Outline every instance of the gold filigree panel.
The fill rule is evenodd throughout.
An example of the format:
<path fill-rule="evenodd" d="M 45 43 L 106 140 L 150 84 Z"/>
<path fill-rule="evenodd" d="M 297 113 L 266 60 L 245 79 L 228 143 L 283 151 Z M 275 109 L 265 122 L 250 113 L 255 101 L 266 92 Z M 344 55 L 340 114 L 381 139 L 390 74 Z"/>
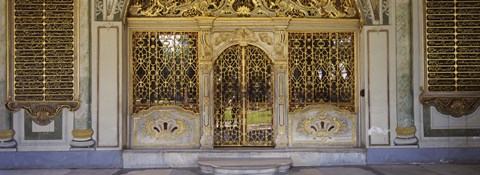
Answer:
<path fill-rule="evenodd" d="M 309 105 L 320 104 L 330 104 L 353 111 L 355 110 L 355 85 L 356 81 L 355 66 L 355 32 L 326 32 L 324 33 L 288 33 L 288 47 L 289 57 L 288 61 L 289 81 L 289 111 L 292 112 Z"/>
<path fill-rule="evenodd" d="M 132 30 L 130 33 L 130 38 L 131 90 L 132 112 L 135 113 L 147 109 L 152 106 L 157 106 L 174 105 L 182 107 L 193 112 L 198 113 L 199 109 L 198 100 L 199 87 L 198 82 L 198 50 L 197 48 L 198 32 L 167 32 L 139 30 Z"/>
<path fill-rule="evenodd" d="M 480 18 L 478 14 L 480 11 L 480 2 L 473 0 L 449 1 L 435 2 L 437 1 L 425 0 L 425 55 L 424 64 L 425 74 L 424 87 L 421 100 L 425 105 L 435 106 L 440 113 L 457 117 L 469 114 L 475 111 L 479 105 L 478 100 L 480 97 L 480 45 Z"/>
<path fill-rule="evenodd" d="M 327 18 L 353 18 L 358 19 L 360 15 L 356 0 L 338 0 L 334 1 L 328 0 L 210 0 L 206 1 L 202 0 L 184 0 L 178 1 L 156 0 L 131 0 L 128 9 L 128 15 L 131 17 L 145 16 L 143 17 L 189 17 L 202 16 L 225 17 L 248 17 L 252 16 L 275 17 L 296 17 L 300 18 L 304 17 Z"/>
<path fill-rule="evenodd" d="M 17 0 L 13 1 L 9 1 L 9 24 L 8 28 L 9 32 L 9 39 L 8 78 L 8 83 L 7 88 L 8 98 L 6 104 L 7 109 L 17 111 L 22 108 L 32 115 L 34 121 L 38 124 L 43 125 L 50 123 L 53 119 L 61 110 L 61 108 L 68 108 L 73 111 L 79 107 L 78 97 L 79 95 L 78 69 L 77 24 L 76 17 L 78 14 L 76 11 L 78 5 L 75 0 Z"/>
<path fill-rule="evenodd" d="M 235 45 L 226 49 L 215 62 L 214 69 L 214 134 L 214 146 L 274 146 L 273 123 L 273 64 L 264 51 L 257 47 L 250 45 Z"/>

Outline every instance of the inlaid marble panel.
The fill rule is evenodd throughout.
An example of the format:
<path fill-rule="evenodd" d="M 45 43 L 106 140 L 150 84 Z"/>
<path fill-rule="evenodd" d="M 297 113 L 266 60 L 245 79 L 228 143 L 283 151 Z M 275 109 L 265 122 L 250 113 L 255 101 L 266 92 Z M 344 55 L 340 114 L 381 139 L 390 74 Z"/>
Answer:
<path fill-rule="evenodd" d="M 289 115 L 289 125 L 290 129 L 289 133 L 290 145 L 292 147 L 298 147 L 311 146 L 315 147 L 320 146 L 353 146 L 356 144 L 355 123 L 356 117 L 354 113 L 339 108 L 335 106 L 327 105 L 317 105 L 313 106 L 310 106 Z"/>
<path fill-rule="evenodd" d="M 132 133 L 133 139 L 132 147 L 136 148 L 139 147 L 157 147 L 194 148 L 199 147 L 199 135 L 200 131 L 199 127 L 200 119 L 199 115 L 185 110 L 179 107 L 173 106 L 163 107 L 157 106 L 135 114 L 133 114 L 133 129 Z"/>

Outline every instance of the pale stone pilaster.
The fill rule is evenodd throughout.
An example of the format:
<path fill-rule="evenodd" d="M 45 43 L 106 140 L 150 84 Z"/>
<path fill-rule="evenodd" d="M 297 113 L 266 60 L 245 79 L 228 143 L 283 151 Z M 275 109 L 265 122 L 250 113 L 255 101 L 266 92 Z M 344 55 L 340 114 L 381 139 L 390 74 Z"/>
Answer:
<path fill-rule="evenodd" d="M 288 51 L 287 38 L 288 33 L 286 30 L 288 24 L 291 18 L 275 18 L 274 21 L 281 25 L 275 26 L 275 35 L 274 54 L 273 54 L 275 62 L 274 63 L 275 86 L 274 109 L 275 109 L 274 116 L 274 129 L 276 129 L 275 142 L 276 148 L 284 148 L 288 147 L 288 117 L 287 119 L 288 111 L 288 77 L 287 66 L 288 68 L 287 59 Z"/>
<path fill-rule="evenodd" d="M 78 148 L 93 148 L 95 145 L 95 141 L 92 137 L 93 133 L 91 126 L 91 112 L 90 105 L 91 101 L 90 96 L 90 66 L 89 68 L 90 60 L 90 49 L 89 45 L 90 41 L 90 12 L 89 10 L 90 6 L 89 1 L 77 1 L 79 4 L 79 19 L 77 19 L 80 30 L 78 38 L 79 43 L 79 51 L 78 55 L 79 61 L 79 67 L 80 87 L 79 91 L 80 95 L 80 107 L 74 114 L 74 127 L 72 131 L 73 139 L 70 143 L 71 149 Z"/>
<path fill-rule="evenodd" d="M 213 106 L 212 98 L 213 96 L 211 91 L 212 87 L 212 75 L 213 77 L 212 68 L 212 57 L 213 49 L 211 43 L 211 30 L 213 23 L 214 18 L 208 17 L 196 17 L 200 29 L 199 36 L 199 44 L 198 46 L 200 55 L 199 62 L 199 69 L 198 67 L 200 78 L 199 76 L 200 96 L 200 110 L 202 131 L 201 132 L 200 147 L 204 149 L 213 149 L 213 116 L 212 112 Z"/>
<path fill-rule="evenodd" d="M 396 11 L 395 15 L 396 33 L 396 44 L 397 48 L 396 53 L 396 69 L 397 73 L 396 77 L 397 93 L 397 124 L 396 131 L 397 135 L 394 141 L 395 145 L 414 145 L 418 143 L 418 139 L 415 135 L 416 129 L 414 124 L 413 107 L 412 68 L 411 39 L 411 0 L 396 0 L 395 5 Z"/>
<path fill-rule="evenodd" d="M 7 21 L 6 1 L 0 1 L 0 26 L 4 26 L 0 28 L 0 101 L 6 100 L 6 89 L 7 85 L 6 80 L 6 68 L 7 70 L 6 60 L 8 59 L 6 54 L 7 52 L 6 47 L 7 49 L 7 30 L 6 26 Z M 2 102 L 0 108 L 0 151 L 8 150 L 4 148 L 16 148 L 17 143 L 14 138 L 15 133 L 12 127 L 11 118 L 11 113 L 7 111 Z"/>

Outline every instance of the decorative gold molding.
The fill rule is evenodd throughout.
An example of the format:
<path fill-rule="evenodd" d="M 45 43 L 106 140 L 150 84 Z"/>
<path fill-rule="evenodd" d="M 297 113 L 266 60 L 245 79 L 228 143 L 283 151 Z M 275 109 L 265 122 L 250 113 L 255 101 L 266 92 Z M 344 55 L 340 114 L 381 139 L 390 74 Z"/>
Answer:
<path fill-rule="evenodd" d="M 0 130 L 0 139 L 2 140 L 6 139 L 10 139 L 13 138 L 13 137 L 15 133 L 16 132 L 12 129 L 8 129 L 10 130 Z"/>
<path fill-rule="evenodd" d="M 86 139 L 91 138 L 94 132 L 93 131 L 90 127 L 89 129 L 74 129 L 72 130 L 72 134 L 74 138 Z"/>
<path fill-rule="evenodd" d="M 420 99 L 421 103 L 428 106 L 433 106 L 441 113 L 446 115 L 450 115 L 457 118 L 462 117 L 462 116 L 471 114 L 477 110 L 480 105 L 480 98 L 478 97 L 428 97 L 424 96 L 423 91 L 420 97 Z"/>
<path fill-rule="evenodd" d="M 415 126 L 412 126 L 408 127 L 397 127 L 395 130 L 397 134 L 397 136 L 411 136 L 415 135 L 416 131 L 416 130 Z"/>
<path fill-rule="evenodd" d="M 237 42 L 241 45 L 239 46 L 245 46 L 249 43 L 253 43 L 257 41 L 257 39 L 253 31 L 249 29 L 243 28 L 235 30 L 232 40 L 233 42 Z"/>
<path fill-rule="evenodd" d="M 224 0 L 216 1 L 192 0 L 176 1 L 154 0 L 145 1 L 141 0 L 130 0 L 128 10 L 128 16 L 133 17 L 192 17 L 199 16 L 222 17 L 286 17 L 304 18 L 308 17 L 323 18 L 360 18 L 360 13 L 357 0 L 339 0 L 335 1 L 327 0 L 306 0 L 302 1 L 288 0 Z"/>

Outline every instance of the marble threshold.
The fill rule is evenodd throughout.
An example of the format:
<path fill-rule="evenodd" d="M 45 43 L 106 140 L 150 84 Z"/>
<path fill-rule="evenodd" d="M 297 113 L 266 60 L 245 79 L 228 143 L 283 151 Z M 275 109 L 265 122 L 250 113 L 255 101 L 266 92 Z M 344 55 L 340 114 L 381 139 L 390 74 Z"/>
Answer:
<path fill-rule="evenodd" d="M 367 152 L 366 149 L 358 148 L 290 148 L 284 149 L 262 148 L 216 148 L 214 149 L 196 149 L 154 150 L 123 150 L 122 154 L 123 162 L 123 168 L 169 168 L 192 167 L 199 167 L 198 159 L 207 157 L 210 158 L 290 158 L 292 161 L 292 166 L 328 166 L 351 165 L 366 165 L 367 162 L 366 157 Z"/>

